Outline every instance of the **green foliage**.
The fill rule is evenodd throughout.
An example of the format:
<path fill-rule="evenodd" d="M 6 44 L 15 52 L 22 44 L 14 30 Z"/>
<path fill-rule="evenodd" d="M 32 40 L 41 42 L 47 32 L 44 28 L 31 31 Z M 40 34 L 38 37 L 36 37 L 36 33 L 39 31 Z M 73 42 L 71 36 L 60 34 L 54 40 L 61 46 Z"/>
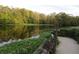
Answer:
<path fill-rule="evenodd" d="M 0 24 L 4 24 L 2 25 L 6 24 L 4 25 L 9 24 L 50 24 L 50 25 L 62 27 L 67 26 L 78 26 L 79 24 L 79 16 L 74 16 L 67 14 L 63 12 L 57 13 L 59 14 L 54 13 L 48 14 L 50 15 L 45 15 L 41 13 L 33 12 L 29 10 L 23 9 L 25 8 L 21 9 L 17 8 L 12 8 L 0 6 Z"/>
<path fill-rule="evenodd" d="M 49 32 L 44 32 L 40 34 L 40 37 L 45 38 L 49 38 L 51 36 L 50 32 L 51 34 L 50 30 Z"/>
<path fill-rule="evenodd" d="M 9 53 L 10 55 L 10 53 L 15 54 L 26 54 L 24 53 L 30 54 L 34 52 L 40 45 L 41 44 L 42 44 L 44 40 L 49 38 L 50 36 L 50 32 L 44 32 L 39 34 L 41 35 L 39 38 L 35 39 L 25 39 L 21 41 L 9 44 L 8 44 L 4 46 L 0 47 L 0 53 L 5 53 L 5 54 Z"/>
<path fill-rule="evenodd" d="M 69 27 L 71 28 L 67 27 L 69 28 L 61 28 L 59 34 L 60 36 L 64 36 L 74 38 L 79 44 L 79 26 L 78 28 L 74 27 L 73 28 Z"/>

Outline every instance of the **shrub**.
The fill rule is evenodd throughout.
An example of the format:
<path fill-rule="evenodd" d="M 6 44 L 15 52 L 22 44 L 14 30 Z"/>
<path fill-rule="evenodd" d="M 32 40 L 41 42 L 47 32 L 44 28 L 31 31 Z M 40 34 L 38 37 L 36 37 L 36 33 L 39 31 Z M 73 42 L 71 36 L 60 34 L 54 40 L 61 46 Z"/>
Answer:
<path fill-rule="evenodd" d="M 79 44 L 79 29 L 77 28 L 78 29 L 74 28 L 62 28 L 64 29 L 60 29 L 60 31 L 58 35 L 60 36 L 64 36 L 74 38 Z"/>
<path fill-rule="evenodd" d="M 4 46 L 0 47 L 0 53 L 5 53 L 6 54 L 8 53 L 11 54 L 9 53 L 14 54 L 23 54 L 27 53 L 25 54 L 33 53 L 40 45 L 41 44 L 43 43 L 44 39 L 48 39 L 50 36 L 50 32 L 42 32 L 44 33 L 40 33 L 40 37 L 39 38 L 31 39 L 25 39 L 21 41 L 9 44 L 8 44 Z"/>

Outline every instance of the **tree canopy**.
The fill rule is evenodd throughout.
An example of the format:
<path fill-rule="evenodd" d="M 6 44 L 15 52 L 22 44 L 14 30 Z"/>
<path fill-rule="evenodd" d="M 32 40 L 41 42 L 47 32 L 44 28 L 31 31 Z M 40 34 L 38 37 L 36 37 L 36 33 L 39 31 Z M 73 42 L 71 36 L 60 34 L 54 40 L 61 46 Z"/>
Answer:
<path fill-rule="evenodd" d="M 59 27 L 70 26 L 79 26 L 79 16 L 75 16 L 67 14 L 63 12 L 57 13 L 59 14 L 53 13 L 52 13 L 48 15 L 42 14 L 43 13 L 33 12 L 33 11 L 22 8 L 23 9 L 17 8 L 10 8 L 6 6 L 7 7 L 1 6 L 0 7 L 0 24 L 4 24 L 2 25 L 9 24 L 49 24 L 55 26 L 53 25 L 58 25 Z"/>

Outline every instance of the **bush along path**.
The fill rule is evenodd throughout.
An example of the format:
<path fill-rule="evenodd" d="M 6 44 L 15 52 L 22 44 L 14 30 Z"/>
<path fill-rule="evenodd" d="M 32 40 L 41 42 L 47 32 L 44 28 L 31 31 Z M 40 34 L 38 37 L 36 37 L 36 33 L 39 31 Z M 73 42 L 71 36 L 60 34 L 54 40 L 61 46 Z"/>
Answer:
<path fill-rule="evenodd" d="M 61 28 L 58 34 L 60 36 L 68 37 L 72 38 L 78 42 L 79 44 L 79 26 L 78 28 L 72 27 L 74 28 L 69 27 L 71 28 Z"/>

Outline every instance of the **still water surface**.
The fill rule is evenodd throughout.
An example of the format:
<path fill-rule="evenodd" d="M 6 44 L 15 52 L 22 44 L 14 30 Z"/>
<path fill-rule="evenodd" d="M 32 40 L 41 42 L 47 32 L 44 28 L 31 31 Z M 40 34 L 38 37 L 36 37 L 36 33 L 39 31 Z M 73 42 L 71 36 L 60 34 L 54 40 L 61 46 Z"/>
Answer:
<path fill-rule="evenodd" d="M 19 39 L 30 38 L 28 37 L 39 35 L 39 33 L 43 30 L 50 30 L 48 29 L 53 28 L 51 27 L 48 25 L 49 26 L 45 25 L 40 25 L 42 26 L 38 25 L 22 25 L 18 24 L 20 25 L 5 25 L 7 26 L 0 25 L 0 42 L 3 41 L 9 41 L 10 39 L 14 40 L 15 38 L 15 40 Z"/>

